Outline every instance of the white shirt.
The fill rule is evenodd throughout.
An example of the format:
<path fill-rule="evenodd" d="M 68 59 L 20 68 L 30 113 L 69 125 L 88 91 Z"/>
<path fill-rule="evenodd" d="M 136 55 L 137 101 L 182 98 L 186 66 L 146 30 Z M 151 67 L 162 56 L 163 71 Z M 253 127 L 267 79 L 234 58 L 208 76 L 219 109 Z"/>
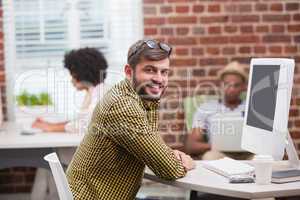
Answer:
<path fill-rule="evenodd" d="M 238 106 L 233 109 L 232 109 L 228 107 L 222 102 L 218 100 L 213 100 L 203 104 L 199 107 L 194 115 L 193 120 L 192 128 L 200 128 L 206 131 L 205 133 L 209 142 L 210 138 L 210 134 L 211 120 L 220 114 L 228 114 L 232 115 L 239 116 L 243 119 L 245 108 L 245 101 L 242 101 Z"/>
<path fill-rule="evenodd" d="M 71 121 L 66 124 L 65 127 L 66 132 L 84 134 L 87 129 L 89 123 L 91 119 L 93 112 L 94 109 L 99 101 L 103 98 L 104 94 L 108 91 L 109 87 L 105 84 L 101 83 L 97 85 L 97 86 L 89 88 L 89 89 L 86 94 L 79 112 L 74 120 Z"/>

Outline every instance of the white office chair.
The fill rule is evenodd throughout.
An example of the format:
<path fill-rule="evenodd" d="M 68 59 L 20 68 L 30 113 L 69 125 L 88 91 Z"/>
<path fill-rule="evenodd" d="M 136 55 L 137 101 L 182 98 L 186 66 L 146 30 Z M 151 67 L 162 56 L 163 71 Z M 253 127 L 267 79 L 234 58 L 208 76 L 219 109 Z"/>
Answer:
<path fill-rule="evenodd" d="M 73 196 L 72 194 L 63 169 L 56 153 L 51 153 L 45 156 L 44 155 L 44 160 L 45 160 L 49 163 L 54 179 L 58 193 L 60 200 L 73 200 Z"/>

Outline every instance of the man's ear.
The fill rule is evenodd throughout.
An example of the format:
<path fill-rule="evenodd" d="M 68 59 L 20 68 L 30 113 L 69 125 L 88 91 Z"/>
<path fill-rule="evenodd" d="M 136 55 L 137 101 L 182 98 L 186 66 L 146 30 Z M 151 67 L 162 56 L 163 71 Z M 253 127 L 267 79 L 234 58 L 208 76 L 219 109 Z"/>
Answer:
<path fill-rule="evenodd" d="M 126 64 L 124 69 L 126 78 L 130 80 L 132 79 L 133 75 L 133 68 L 128 64 Z"/>

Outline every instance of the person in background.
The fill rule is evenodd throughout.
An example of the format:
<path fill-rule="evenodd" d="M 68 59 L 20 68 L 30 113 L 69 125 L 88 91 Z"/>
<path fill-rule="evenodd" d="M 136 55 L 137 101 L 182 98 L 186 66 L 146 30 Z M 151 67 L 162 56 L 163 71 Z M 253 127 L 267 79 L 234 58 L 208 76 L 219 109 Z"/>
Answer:
<path fill-rule="evenodd" d="M 108 65 L 104 56 L 101 52 L 94 48 L 81 48 L 79 49 L 73 50 L 65 54 L 64 59 L 64 66 L 69 72 L 72 78 L 72 85 L 79 91 L 85 91 L 86 94 L 76 118 L 71 121 L 66 121 L 58 123 L 54 123 L 48 122 L 38 117 L 32 124 L 32 128 L 38 128 L 48 133 L 53 132 L 65 132 L 77 134 L 81 134 L 85 133 L 93 111 L 96 105 L 102 98 L 109 88 L 104 82 Z M 31 200 L 45 200 L 48 195 L 50 199 L 57 199 L 57 194 L 55 186 L 53 182 L 52 176 L 46 169 L 38 169 L 36 173 L 34 184 L 31 195 Z M 61 161 L 63 164 L 68 165 L 76 149 L 74 148 L 66 148 L 57 150 Z M 46 193 L 48 189 L 49 194 Z"/>
<path fill-rule="evenodd" d="M 96 49 L 92 48 L 81 48 L 83 49 L 73 50 L 66 54 L 64 60 L 64 67 L 69 70 L 70 74 L 72 78 L 72 83 L 75 88 L 79 91 L 86 91 L 86 94 L 77 117 L 72 121 L 66 121 L 58 123 L 54 123 L 48 122 L 40 118 L 38 118 L 33 122 L 32 127 L 41 129 L 45 132 L 59 132 L 80 133 L 84 133 L 93 111 L 97 103 L 103 96 L 107 92 L 108 86 L 104 82 L 106 75 L 106 70 L 108 66 L 103 54 Z"/>
<path fill-rule="evenodd" d="M 184 176 L 188 170 L 194 169 L 194 163 L 191 157 L 180 151 L 173 150 L 164 143 L 158 131 L 158 111 L 159 101 L 167 86 L 170 61 L 171 47 L 168 45 L 155 40 L 139 40 L 130 47 L 125 68 L 125 72 L 126 78 L 110 90 L 102 101 L 96 107 L 87 133 L 77 150 L 67 170 L 67 177 L 75 200 L 121 199 L 134 199 L 140 187 L 144 171 L 146 165 L 158 176 L 164 179 L 173 180 Z"/>
<path fill-rule="evenodd" d="M 247 152 L 238 152 L 234 153 L 226 152 L 222 152 L 211 150 L 210 139 L 210 134 L 213 134 L 210 129 L 211 125 L 210 123 L 213 118 L 217 115 L 221 113 L 238 113 L 242 118 L 245 108 L 245 101 L 241 99 L 241 95 L 246 89 L 248 77 L 247 73 L 245 71 L 246 66 L 235 61 L 230 63 L 224 68 L 220 71 L 218 75 L 221 82 L 221 88 L 222 98 L 218 100 L 213 100 L 203 104 L 197 110 L 193 118 L 192 132 L 188 135 L 186 144 L 186 148 L 188 153 L 196 156 L 201 155 L 203 160 L 213 160 L 222 158 L 226 156 L 241 160 L 243 159 L 247 159 L 252 155 Z"/>

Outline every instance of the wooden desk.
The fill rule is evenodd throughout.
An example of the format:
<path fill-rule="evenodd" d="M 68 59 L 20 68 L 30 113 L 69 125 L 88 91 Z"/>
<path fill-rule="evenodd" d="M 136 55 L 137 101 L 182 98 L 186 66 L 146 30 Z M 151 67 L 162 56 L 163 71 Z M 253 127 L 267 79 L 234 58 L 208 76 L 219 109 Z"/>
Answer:
<path fill-rule="evenodd" d="M 76 134 L 62 133 L 38 133 L 31 135 L 22 135 L 20 126 L 18 124 L 11 122 L 5 123 L 0 132 L 0 169 L 12 167 L 39 167 L 48 168 L 48 164 L 43 160 L 43 156 L 54 151 L 59 148 L 77 147 L 82 139 L 83 135 Z"/>
<path fill-rule="evenodd" d="M 228 179 L 209 170 L 201 166 L 201 161 L 197 161 L 197 168 L 189 172 L 186 177 L 179 179 L 175 181 L 167 181 L 160 179 L 153 174 L 149 169 L 146 169 L 145 174 L 145 178 L 158 182 L 165 184 L 190 190 L 195 190 L 200 192 L 209 193 L 226 196 L 242 198 L 253 199 L 261 199 L 279 197 L 295 196 L 300 195 L 300 182 L 280 184 L 258 185 L 254 183 L 244 184 L 229 184 Z"/>

